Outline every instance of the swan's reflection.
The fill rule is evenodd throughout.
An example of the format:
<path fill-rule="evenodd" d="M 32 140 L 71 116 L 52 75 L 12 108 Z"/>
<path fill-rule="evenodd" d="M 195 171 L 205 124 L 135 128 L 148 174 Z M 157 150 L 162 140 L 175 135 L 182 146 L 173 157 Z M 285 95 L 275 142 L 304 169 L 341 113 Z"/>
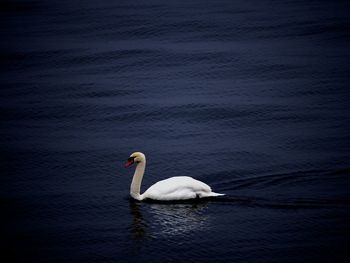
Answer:
<path fill-rule="evenodd" d="M 147 235 L 147 229 L 148 227 L 146 221 L 145 221 L 141 212 L 140 207 L 141 203 L 138 202 L 133 200 L 130 200 L 130 211 L 132 215 L 133 219 L 130 229 L 130 232 L 133 239 L 143 239 L 148 236 Z"/>
<path fill-rule="evenodd" d="M 164 236 L 187 235 L 195 231 L 206 229 L 209 224 L 209 216 L 204 213 L 204 212 L 207 207 L 208 202 L 182 203 L 139 203 L 134 201 L 130 201 L 131 214 L 133 215 L 133 220 L 131 228 L 132 237 L 138 239 L 150 237 L 155 238 Z M 142 215 L 141 208 L 145 208 L 146 217 L 148 217 L 148 224 Z"/>
<path fill-rule="evenodd" d="M 154 227 L 153 231 L 160 235 L 172 236 L 177 235 L 186 235 L 194 231 L 202 230 L 206 228 L 208 221 L 208 217 L 203 212 L 207 207 L 207 203 L 196 203 L 192 204 L 151 204 L 151 212 L 153 215 L 152 221 L 153 221 L 152 227 Z"/>

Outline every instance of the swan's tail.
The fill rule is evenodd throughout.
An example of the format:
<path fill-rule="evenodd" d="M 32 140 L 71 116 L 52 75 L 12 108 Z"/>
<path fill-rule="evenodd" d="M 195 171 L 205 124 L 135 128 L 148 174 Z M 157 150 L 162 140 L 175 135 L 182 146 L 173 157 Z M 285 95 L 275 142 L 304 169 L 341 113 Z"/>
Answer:
<path fill-rule="evenodd" d="M 206 196 L 210 197 L 223 196 L 226 194 L 214 193 L 216 192 L 212 192 Z"/>

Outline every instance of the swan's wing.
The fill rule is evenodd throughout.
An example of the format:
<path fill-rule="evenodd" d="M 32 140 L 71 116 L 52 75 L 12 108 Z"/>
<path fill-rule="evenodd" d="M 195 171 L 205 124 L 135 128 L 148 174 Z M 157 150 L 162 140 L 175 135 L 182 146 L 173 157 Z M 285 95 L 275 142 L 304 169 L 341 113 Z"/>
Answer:
<path fill-rule="evenodd" d="M 177 177 L 174 177 L 160 181 L 153 185 L 143 194 L 143 198 L 148 198 L 156 200 L 182 200 L 196 198 L 197 196 L 202 197 L 206 196 L 210 196 L 211 188 L 206 184 L 202 182 L 186 176 L 181 176 Z"/>

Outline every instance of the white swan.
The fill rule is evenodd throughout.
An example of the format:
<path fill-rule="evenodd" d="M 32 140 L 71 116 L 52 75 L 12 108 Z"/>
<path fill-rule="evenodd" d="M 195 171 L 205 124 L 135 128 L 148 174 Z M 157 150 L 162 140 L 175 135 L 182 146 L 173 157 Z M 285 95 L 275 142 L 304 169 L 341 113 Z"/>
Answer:
<path fill-rule="evenodd" d="M 187 176 L 183 176 L 173 177 L 158 182 L 153 185 L 147 190 L 142 194 L 140 194 L 140 190 L 146 164 L 146 159 L 144 154 L 140 152 L 136 152 L 131 154 L 126 163 L 124 167 L 129 167 L 136 162 L 137 164 L 135 172 L 132 181 L 130 189 L 130 194 L 134 199 L 139 200 L 150 199 L 163 201 L 178 200 L 184 200 L 197 198 L 212 197 L 224 195 L 218 193 L 212 192 L 211 188 L 206 184 L 202 182 Z"/>

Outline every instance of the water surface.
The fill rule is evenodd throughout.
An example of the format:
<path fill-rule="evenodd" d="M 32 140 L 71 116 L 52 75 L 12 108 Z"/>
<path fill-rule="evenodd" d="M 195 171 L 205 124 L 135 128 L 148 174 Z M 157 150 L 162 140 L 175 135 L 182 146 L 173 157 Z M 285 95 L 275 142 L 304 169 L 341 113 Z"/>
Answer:
<path fill-rule="evenodd" d="M 349 58 L 350 33 L 349 6 L 345 1 L 177 1 L 169 3 L 154 0 L 145 2 L 113 1 L 4 1 L 1 11 L 1 130 L 1 207 L 6 215 L 2 219 L 4 228 L 3 245 L 12 262 L 21 260 L 27 262 L 317 262 L 348 262 L 350 205 L 349 191 L 350 180 Z M 187 175 L 206 182 L 217 192 L 227 194 L 222 198 L 197 202 L 171 203 L 138 203 L 129 199 L 128 193 L 133 171 L 123 168 L 124 162 L 133 151 L 143 151 L 147 157 L 147 166 L 142 189 L 170 176 Z"/>

